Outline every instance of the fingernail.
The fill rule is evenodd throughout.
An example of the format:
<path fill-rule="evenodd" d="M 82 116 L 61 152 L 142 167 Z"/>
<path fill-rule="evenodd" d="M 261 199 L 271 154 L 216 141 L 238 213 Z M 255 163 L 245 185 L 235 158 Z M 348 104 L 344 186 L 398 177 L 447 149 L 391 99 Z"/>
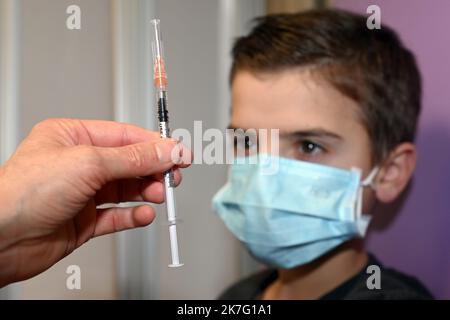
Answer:
<path fill-rule="evenodd" d="M 171 159 L 174 164 L 178 164 L 181 163 L 183 146 L 180 141 L 177 141 L 177 143 L 171 152 Z"/>
<path fill-rule="evenodd" d="M 164 139 L 155 144 L 155 148 L 159 162 L 167 162 L 172 161 L 172 151 L 174 148 L 174 141 L 171 139 Z"/>

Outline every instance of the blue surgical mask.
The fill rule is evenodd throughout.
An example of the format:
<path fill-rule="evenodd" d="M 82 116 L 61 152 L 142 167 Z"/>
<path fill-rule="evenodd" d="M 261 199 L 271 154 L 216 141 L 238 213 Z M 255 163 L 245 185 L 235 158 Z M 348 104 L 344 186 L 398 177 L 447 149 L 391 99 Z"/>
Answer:
<path fill-rule="evenodd" d="M 247 248 L 256 259 L 270 266 L 287 269 L 306 264 L 320 257 L 349 239 L 364 236 L 370 221 L 369 216 L 361 214 L 363 187 L 370 186 L 378 170 L 373 170 L 365 180 L 361 183 L 361 169 L 345 170 L 322 165 L 272 156 L 264 154 L 245 158 L 245 164 L 233 164 L 230 169 L 229 182 L 213 197 L 213 207 L 228 228 Z"/>

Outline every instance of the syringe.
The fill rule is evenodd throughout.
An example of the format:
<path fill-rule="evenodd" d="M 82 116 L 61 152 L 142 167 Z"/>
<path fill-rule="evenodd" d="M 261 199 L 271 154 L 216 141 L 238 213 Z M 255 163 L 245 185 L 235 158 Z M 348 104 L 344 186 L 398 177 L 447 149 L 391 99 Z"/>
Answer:
<path fill-rule="evenodd" d="M 158 19 L 151 20 L 153 28 L 153 39 L 152 44 L 154 75 L 154 82 L 158 111 L 158 116 L 160 135 L 163 138 L 170 138 L 170 132 L 168 120 L 167 99 L 167 93 L 166 89 L 167 81 L 167 77 L 165 67 L 165 62 L 163 52 L 163 46 L 160 28 L 160 20 Z M 169 232 L 172 262 L 168 267 L 179 267 L 183 265 L 179 260 L 178 243 L 177 239 L 176 218 L 174 192 L 174 178 L 172 170 L 169 170 L 164 173 L 164 180 L 165 200 L 169 225 Z"/>

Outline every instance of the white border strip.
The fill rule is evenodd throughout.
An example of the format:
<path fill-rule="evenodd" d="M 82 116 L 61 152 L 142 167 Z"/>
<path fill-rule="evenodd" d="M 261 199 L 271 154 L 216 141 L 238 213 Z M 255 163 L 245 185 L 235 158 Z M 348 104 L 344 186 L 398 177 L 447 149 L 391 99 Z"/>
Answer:
<path fill-rule="evenodd" d="M 19 60 L 20 56 L 19 51 L 19 2 L 12 0 L 0 0 L 0 42 L 0 116 L 0 163 L 6 161 L 14 151 L 17 145 L 18 127 L 19 82 Z"/>
<path fill-rule="evenodd" d="M 19 13 L 20 7 L 20 1 L 10 0 L 0 0 L 0 164 L 4 163 L 11 155 L 14 151 L 18 142 L 19 84 L 20 35 L 19 22 L 20 17 Z M 0 299 L 21 299 L 22 287 L 20 284 L 13 284 L 0 290 Z"/>

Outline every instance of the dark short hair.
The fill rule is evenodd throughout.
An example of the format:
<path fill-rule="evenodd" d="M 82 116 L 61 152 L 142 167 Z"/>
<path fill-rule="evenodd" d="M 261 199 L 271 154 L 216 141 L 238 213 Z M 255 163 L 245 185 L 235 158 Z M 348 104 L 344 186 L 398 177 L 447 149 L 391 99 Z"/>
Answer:
<path fill-rule="evenodd" d="M 421 106 L 421 77 L 413 54 L 406 48 L 393 30 L 383 25 L 380 29 L 369 29 L 366 24 L 366 17 L 341 10 L 322 9 L 292 14 L 278 14 L 257 18 L 253 30 L 247 35 L 237 39 L 232 50 L 232 67 L 230 77 L 231 83 L 238 71 L 245 70 L 253 73 L 266 72 L 278 72 L 298 67 L 312 67 L 338 90 L 358 103 L 362 120 L 369 134 L 372 144 L 372 157 L 374 161 L 379 161 L 400 142 L 413 142 Z"/>

